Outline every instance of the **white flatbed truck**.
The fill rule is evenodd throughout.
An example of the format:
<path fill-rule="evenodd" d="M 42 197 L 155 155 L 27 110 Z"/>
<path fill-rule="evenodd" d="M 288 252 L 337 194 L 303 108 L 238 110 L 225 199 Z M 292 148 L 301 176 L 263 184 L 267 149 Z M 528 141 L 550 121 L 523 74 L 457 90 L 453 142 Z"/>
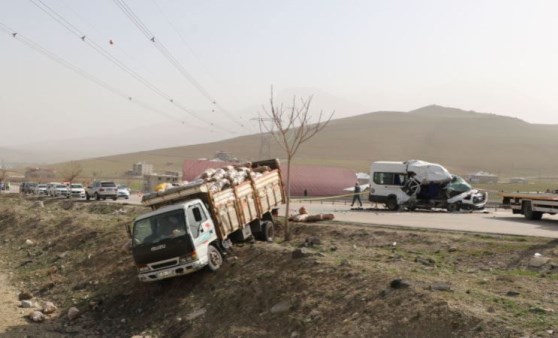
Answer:
<path fill-rule="evenodd" d="M 554 193 L 538 193 L 534 192 L 528 193 L 521 193 L 502 193 L 501 195 L 503 199 L 503 206 L 506 207 L 511 208 L 514 214 L 523 214 L 526 219 L 533 220 L 540 220 L 545 213 L 553 215 L 558 213 L 558 194 Z"/>

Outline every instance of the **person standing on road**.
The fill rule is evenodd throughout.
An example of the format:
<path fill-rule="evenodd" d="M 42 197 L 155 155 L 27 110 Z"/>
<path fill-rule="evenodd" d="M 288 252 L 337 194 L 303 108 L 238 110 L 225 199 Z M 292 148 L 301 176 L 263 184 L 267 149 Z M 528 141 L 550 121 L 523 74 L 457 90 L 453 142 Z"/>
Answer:
<path fill-rule="evenodd" d="M 356 182 L 354 188 L 354 192 L 353 199 L 351 205 L 352 208 L 356 201 L 358 201 L 360 207 L 362 207 L 362 203 L 360 195 L 361 189 L 358 183 L 359 182 Z"/>

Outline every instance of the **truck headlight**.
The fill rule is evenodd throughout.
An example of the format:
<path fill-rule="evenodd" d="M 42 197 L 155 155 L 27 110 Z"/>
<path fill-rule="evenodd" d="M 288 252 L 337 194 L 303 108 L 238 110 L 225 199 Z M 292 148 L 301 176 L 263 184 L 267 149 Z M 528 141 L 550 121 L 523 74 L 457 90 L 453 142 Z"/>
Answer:
<path fill-rule="evenodd" d="M 140 273 L 141 272 L 146 272 L 150 271 L 150 268 L 146 265 L 137 265 L 137 267 Z"/>
<path fill-rule="evenodd" d="M 181 256 L 179 259 L 179 263 L 181 264 L 185 264 L 193 261 L 198 260 L 198 257 L 196 252 L 194 251 L 190 254 L 192 255 L 185 256 Z"/>

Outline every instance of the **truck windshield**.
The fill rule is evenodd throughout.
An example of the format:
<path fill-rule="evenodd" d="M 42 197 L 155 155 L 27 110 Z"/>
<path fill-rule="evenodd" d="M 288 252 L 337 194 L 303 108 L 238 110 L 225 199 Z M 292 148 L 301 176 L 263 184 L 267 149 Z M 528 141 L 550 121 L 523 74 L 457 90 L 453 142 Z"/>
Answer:
<path fill-rule="evenodd" d="M 134 245 L 139 245 L 156 243 L 162 240 L 170 238 L 175 238 L 183 236 L 186 234 L 184 210 L 176 210 L 169 212 L 152 216 L 135 222 L 133 230 L 133 235 Z"/>

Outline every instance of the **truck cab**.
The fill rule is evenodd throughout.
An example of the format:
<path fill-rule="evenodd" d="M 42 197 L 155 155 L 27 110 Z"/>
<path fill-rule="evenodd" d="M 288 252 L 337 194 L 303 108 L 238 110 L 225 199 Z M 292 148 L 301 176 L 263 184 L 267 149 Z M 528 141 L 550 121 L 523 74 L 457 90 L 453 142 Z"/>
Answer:
<path fill-rule="evenodd" d="M 143 215 L 136 219 L 131 230 L 132 240 L 132 252 L 138 269 L 140 281 L 153 281 L 190 273 L 198 270 L 207 265 L 212 270 L 217 270 L 222 263 L 222 257 L 220 253 L 215 254 L 217 237 L 215 226 L 205 205 L 200 199 L 194 199 L 186 202 L 169 205 Z"/>

